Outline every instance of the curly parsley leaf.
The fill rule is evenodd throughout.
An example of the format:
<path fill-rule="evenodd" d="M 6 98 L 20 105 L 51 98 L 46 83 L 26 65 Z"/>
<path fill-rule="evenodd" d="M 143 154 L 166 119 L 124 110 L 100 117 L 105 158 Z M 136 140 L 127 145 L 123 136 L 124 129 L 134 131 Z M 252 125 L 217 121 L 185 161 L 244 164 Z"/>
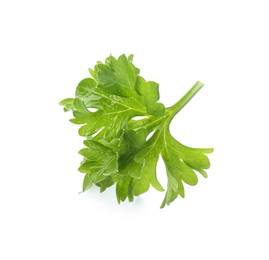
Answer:
<path fill-rule="evenodd" d="M 190 185 L 196 185 L 198 181 L 197 172 L 207 178 L 206 170 L 211 166 L 207 154 L 213 152 L 212 148 L 204 149 L 190 148 L 177 141 L 171 134 L 169 128 L 171 122 L 174 117 L 204 85 L 199 81 L 172 107 L 165 108 L 163 104 L 158 102 L 159 98 L 158 84 L 152 81 L 147 81 L 139 75 L 139 69 L 132 64 L 132 55 L 128 57 L 122 55 L 117 59 L 110 55 L 104 63 L 98 62 L 93 69 L 89 69 L 92 78 L 86 78 L 79 83 L 76 89 L 75 98 L 68 98 L 61 101 L 60 105 L 64 106 L 64 111 L 73 111 L 74 118 L 69 121 L 73 123 L 82 125 L 79 130 L 79 134 L 87 139 L 83 142 L 86 147 L 78 151 L 84 158 L 79 168 L 80 172 L 85 173 L 83 184 L 83 191 L 87 190 L 94 184 L 100 187 L 101 193 L 109 187 L 115 184 L 117 199 L 119 203 L 128 197 L 129 201 L 133 201 L 134 197 L 145 193 L 151 186 L 160 191 L 166 191 L 161 207 L 168 205 L 179 196 L 184 197 L 185 195 L 183 183 Z M 163 160 L 166 168 L 167 186 L 164 190 L 157 177 L 156 168 L 160 156 Z M 136 115 L 143 118 L 135 120 Z"/>

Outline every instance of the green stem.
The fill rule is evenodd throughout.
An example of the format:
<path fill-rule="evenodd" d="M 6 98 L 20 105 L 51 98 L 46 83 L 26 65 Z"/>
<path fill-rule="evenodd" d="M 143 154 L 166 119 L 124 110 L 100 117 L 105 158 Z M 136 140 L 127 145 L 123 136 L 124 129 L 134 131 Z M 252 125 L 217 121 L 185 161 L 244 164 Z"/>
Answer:
<path fill-rule="evenodd" d="M 202 82 L 198 81 L 197 81 L 191 89 L 175 104 L 172 106 L 166 109 L 169 118 L 167 121 L 169 124 L 171 121 L 178 112 L 192 99 L 195 95 L 204 85 Z"/>

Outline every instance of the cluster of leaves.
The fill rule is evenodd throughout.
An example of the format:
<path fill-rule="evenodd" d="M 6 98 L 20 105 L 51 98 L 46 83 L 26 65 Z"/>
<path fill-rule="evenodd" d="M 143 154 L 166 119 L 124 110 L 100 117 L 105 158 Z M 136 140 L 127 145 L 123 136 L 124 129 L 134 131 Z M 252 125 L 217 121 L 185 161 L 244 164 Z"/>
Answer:
<path fill-rule="evenodd" d="M 139 69 L 135 67 L 132 61 L 133 56 L 122 55 L 117 59 L 110 55 L 104 63 L 98 62 L 93 69 L 89 69 L 92 78 L 83 79 L 76 88 L 75 98 L 68 98 L 61 101 L 60 105 L 64 106 L 64 111 L 72 111 L 74 118 L 69 121 L 73 123 L 82 125 L 79 129 L 79 134 L 85 137 L 84 143 L 85 147 L 78 152 L 84 157 L 78 171 L 85 174 L 83 185 L 84 192 L 94 184 L 100 187 L 101 193 L 115 183 L 117 199 L 119 203 L 128 197 L 129 201 L 133 201 L 134 197 L 146 192 L 150 186 L 161 192 L 167 190 L 161 207 L 168 205 L 179 196 L 184 197 L 184 189 L 183 182 L 190 185 L 196 185 L 198 181 L 196 171 L 207 177 L 205 170 L 210 166 L 209 160 L 205 154 L 211 153 L 214 149 L 198 149 L 187 147 L 176 140 L 171 134 L 169 130 L 170 123 L 173 118 L 203 86 L 202 82 L 197 82 L 186 95 L 173 106 L 166 109 L 159 101 L 159 93 L 158 84 L 152 81 L 147 81 L 139 75 Z M 167 179 L 167 189 L 163 188 L 156 176 L 156 166 L 160 155 L 165 163 Z M 134 118 L 139 116 L 139 120 Z"/>

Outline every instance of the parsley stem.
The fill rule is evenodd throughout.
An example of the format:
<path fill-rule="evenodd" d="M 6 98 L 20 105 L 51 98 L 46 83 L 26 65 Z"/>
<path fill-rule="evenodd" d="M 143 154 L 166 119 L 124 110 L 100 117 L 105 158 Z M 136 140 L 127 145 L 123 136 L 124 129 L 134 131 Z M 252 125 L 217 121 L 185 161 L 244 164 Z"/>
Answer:
<path fill-rule="evenodd" d="M 195 95 L 204 85 L 202 82 L 198 81 L 197 81 L 189 91 L 176 103 L 172 106 L 166 109 L 169 118 L 167 121 L 170 123 L 174 116 L 190 101 Z"/>

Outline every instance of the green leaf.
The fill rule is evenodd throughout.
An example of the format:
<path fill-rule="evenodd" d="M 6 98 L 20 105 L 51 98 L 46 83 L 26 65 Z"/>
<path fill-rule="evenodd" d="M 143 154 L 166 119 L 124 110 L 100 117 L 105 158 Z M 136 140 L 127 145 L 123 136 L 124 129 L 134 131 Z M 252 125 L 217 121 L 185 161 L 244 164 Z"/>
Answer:
<path fill-rule="evenodd" d="M 126 176 L 121 176 L 118 181 L 116 185 L 116 194 L 118 203 L 122 202 L 120 201 L 126 201 L 124 200 L 128 197 L 130 190 L 129 192 L 129 187 L 131 183 L 132 179 L 133 178 L 129 175 L 124 175 Z"/>
<path fill-rule="evenodd" d="M 100 192 L 104 192 L 107 188 L 113 185 L 116 181 L 116 180 L 115 176 L 111 175 L 110 175 L 105 178 L 105 179 L 98 183 L 95 184 L 100 187 Z"/>
<path fill-rule="evenodd" d="M 166 167 L 167 178 L 168 180 L 167 185 L 167 189 L 165 197 L 161 207 L 168 205 L 175 200 L 178 195 L 185 197 L 183 182 L 192 186 L 197 184 L 198 180 L 195 170 L 199 171 L 205 178 L 208 174 L 203 170 L 209 168 L 209 161 L 205 154 L 213 151 L 213 149 L 197 149 L 186 147 L 173 138 L 169 130 L 169 126 L 173 118 L 182 108 L 189 99 L 196 93 L 194 90 L 198 91 L 202 85 L 196 83 L 193 88 L 176 104 L 173 107 L 166 109 L 166 115 L 165 120 L 161 121 L 151 138 L 147 141 L 145 146 L 135 155 L 134 160 L 139 163 L 143 162 L 144 166 L 142 172 L 140 180 L 134 180 L 133 190 L 135 195 L 139 195 L 144 192 L 146 192 L 150 184 L 158 190 L 162 191 L 163 190 L 156 177 L 156 167 L 159 155 L 161 155 Z M 145 127 L 145 124 L 152 124 L 151 120 L 146 122 L 142 119 L 140 124 L 136 122 L 132 124 L 138 131 L 140 127 Z M 136 181 L 137 185 L 135 186 Z"/>
<path fill-rule="evenodd" d="M 92 179 L 91 181 L 90 175 L 91 174 L 87 173 L 84 178 L 83 182 L 83 186 L 82 188 L 83 192 L 89 189 L 90 189 L 93 184 Z"/>
<path fill-rule="evenodd" d="M 118 154 L 111 149 L 98 142 L 90 140 L 87 140 L 83 142 L 87 147 L 80 150 L 79 153 L 84 156 L 84 160 L 80 166 L 79 169 L 80 172 L 87 173 L 87 177 L 94 183 L 104 180 L 108 176 L 112 174 L 117 172 L 118 168 Z"/>
<path fill-rule="evenodd" d="M 85 100 L 90 101 L 95 100 L 94 98 L 94 94 L 96 86 L 96 82 L 91 78 L 85 78 L 87 79 L 83 79 L 79 84 L 76 89 L 75 95 L 81 99 L 81 100 Z M 97 95 L 97 100 L 99 99 Z"/>
<path fill-rule="evenodd" d="M 74 98 L 67 98 L 65 99 L 60 102 L 59 101 L 59 105 L 64 106 L 64 111 L 66 112 L 72 110 L 74 110 L 75 109 L 73 103 Z"/>
<path fill-rule="evenodd" d="M 181 154 L 175 147 L 181 143 L 177 142 L 168 132 L 165 137 L 165 145 L 163 150 L 162 151 L 162 157 L 168 170 L 173 177 L 177 180 L 181 180 L 190 185 L 196 185 L 198 181 L 198 179 L 196 175 L 192 169 L 187 165 L 186 165 L 182 159 Z"/>
<path fill-rule="evenodd" d="M 157 178 L 156 173 L 156 167 L 163 144 L 159 138 L 160 136 L 160 132 L 158 129 L 153 135 L 147 142 L 143 149 L 142 149 L 135 155 L 134 160 L 138 163 L 144 164 L 143 165 L 141 176 L 139 180 L 135 180 L 133 186 L 134 194 L 137 196 L 147 191 L 151 184 L 156 190 L 160 191 L 164 191 L 163 187 L 162 187 Z"/>
<path fill-rule="evenodd" d="M 118 60 L 111 56 L 107 59 L 105 64 L 99 62 L 91 72 L 95 77 L 95 79 L 87 78 L 81 81 L 76 88 L 76 97 L 73 102 L 74 106 L 73 112 L 74 118 L 70 120 L 72 123 L 84 125 L 79 129 L 80 136 L 91 136 L 102 130 L 102 134 L 101 138 L 110 141 L 121 136 L 126 123 L 132 118 L 136 116 L 146 116 L 151 115 L 159 116 L 164 115 L 164 106 L 157 102 L 159 95 L 158 88 L 155 83 L 147 82 L 138 75 L 139 70 L 133 65 L 131 59 L 122 54 Z M 88 109 L 97 109 L 94 113 Z M 138 89 L 139 93 L 135 90 Z"/>
<path fill-rule="evenodd" d="M 165 113 L 165 108 L 163 104 L 157 102 L 159 99 L 159 91 L 158 89 L 159 85 L 153 81 L 147 82 L 140 76 L 138 76 L 136 82 L 136 86 L 135 84 L 136 89 L 139 94 L 139 95 L 143 96 L 146 105 L 147 111 L 150 115 L 159 116 L 163 116 Z"/>
<path fill-rule="evenodd" d="M 139 71 L 133 64 L 125 55 L 121 55 L 118 60 L 111 56 L 106 59 L 106 64 L 101 64 L 97 65 L 98 70 L 97 75 L 98 80 L 100 85 L 98 87 L 105 92 L 119 96 L 126 97 L 131 97 L 135 95 L 135 91 L 134 87 Z"/>
<path fill-rule="evenodd" d="M 77 112 L 80 112 L 80 114 L 84 114 L 88 115 L 92 113 L 88 110 L 83 101 L 77 98 L 76 97 L 73 101 L 73 105 Z"/>
<path fill-rule="evenodd" d="M 197 172 L 207 178 L 206 170 L 211 166 L 207 154 L 213 152 L 213 148 L 193 148 L 183 145 L 171 135 L 169 127 L 174 117 L 194 96 L 204 85 L 199 81 L 173 106 L 166 108 L 159 101 L 159 85 L 152 81 L 147 81 L 139 75 L 139 69 L 133 65 L 133 55 L 128 56 L 122 55 L 117 59 L 110 55 L 104 62 L 97 62 L 93 69 L 88 69 L 92 77 L 81 80 L 76 89 L 75 98 L 68 98 L 61 101 L 60 105 L 64 106 L 64 111 L 72 111 L 74 117 L 70 121 L 75 124 L 80 124 L 79 134 L 85 137 L 84 146 L 78 153 L 84 157 L 78 171 L 85 173 L 82 190 L 86 191 L 93 185 L 100 187 L 100 192 L 104 192 L 109 187 L 116 185 L 116 195 L 118 203 L 126 200 L 133 201 L 135 197 L 147 192 L 151 186 L 157 190 L 165 193 L 161 208 L 171 204 L 178 196 L 185 198 L 184 185 L 195 186 L 198 182 Z M 157 177 L 157 164 L 160 156 L 164 162 L 166 170 L 167 182 L 166 190 L 163 188 Z"/>

